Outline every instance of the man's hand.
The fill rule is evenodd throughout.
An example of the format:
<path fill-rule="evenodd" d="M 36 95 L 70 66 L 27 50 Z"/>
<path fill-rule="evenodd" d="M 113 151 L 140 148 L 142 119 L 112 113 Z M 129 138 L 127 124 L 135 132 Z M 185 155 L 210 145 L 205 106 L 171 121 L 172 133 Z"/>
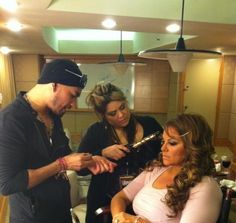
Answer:
<path fill-rule="evenodd" d="M 116 163 L 112 162 L 105 158 L 101 156 L 93 156 L 92 158 L 94 161 L 94 163 L 88 166 L 88 168 L 94 175 L 105 172 L 110 172 L 110 173 L 114 171 L 114 169 L 117 165 Z"/>
<path fill-rule="evenodd" d="M 95 164 L 94 159 L 93 159 L 91 154 L 87 153 L 73 153 L 71 154 L 64 157 L 64 158 L 66 162 L 67 168 L 68 170 L 72 170 L 79 171 L 84 168 L 87 168 L 88 166 L 93 165 Z"/>

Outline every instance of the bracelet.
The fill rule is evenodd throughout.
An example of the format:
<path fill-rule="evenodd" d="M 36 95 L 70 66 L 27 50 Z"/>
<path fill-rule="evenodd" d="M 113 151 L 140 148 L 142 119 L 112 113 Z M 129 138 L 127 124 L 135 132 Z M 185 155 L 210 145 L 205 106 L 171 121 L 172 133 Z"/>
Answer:
<path fill-rule="evenodd" d="M 68 166 L 66 161 L 64 157 L 62 157 L 61 160 L 64 166 L 64 167 L 65 172 L 68 168 Z"/>
<path fill-rule="evenodd" d="M 67 180 L 68 182 L 69 179 L 67 175 L 66 169 L 67 171 L 68 167 L 68 166 L 66 161 L 64 157 L 61 157 L 56 160 L 58 163 L 60 169 L 56 175 L 55 176 L 56 179 L 59 179 L 59 177 L 64 180 Z"/>
<path fill-rule="evenodd" d="M 139 216 L 138 215 L 135 219 L 134 223 L 141 223 L 141 219 L 143 219 Z"/>
<path fill-rule="evenodd" d="M 60 157 L 59 159 L 58 157 L 58 162 L 60 167 L 60 171 L 58 172 L 65 172 L 66 171 L 68 166 L 67 165 L 66 161 L 64 157 Z"/>

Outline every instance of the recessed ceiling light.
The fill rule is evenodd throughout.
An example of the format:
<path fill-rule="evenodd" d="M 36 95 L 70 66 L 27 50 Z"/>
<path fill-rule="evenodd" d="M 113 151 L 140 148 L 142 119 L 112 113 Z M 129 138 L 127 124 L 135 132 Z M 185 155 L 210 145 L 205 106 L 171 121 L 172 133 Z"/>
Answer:
<path fill-rule="evenodd" d="M 11 50 L 7 47 L 1 47 L 0 50 L 0 52 L 4 54 L 8 54 L 10 51 Z"/>
<path fill-rule="evenodd" d="M 12 12 L 16 11 L 18 5 L 16 1 L 17 0 L 0 0 L 0 6 L 4 9 L 8 11 Z"/>
<path fill-rule="evenodd" d="M 12 31 L 17 32 L 21 30 L 22 28 L 22 24 L 17 21 L 18 20 L 12 19 L 8 21 L 6 25 L 8 29 L 10 29 Z"/>
<path fill-rule="evenodd" d="M 170 24 L 172 25 L 168 25 L 166 28 L 167 31 L 173 33 L 178 32 L 180 30 L 180 26 L 177 24 Z"/>
<path fill-rule="evenodd" d="M 115 27 L 116 26 L 116 22 L 112 19 L 105 19 L 102 23 L 102 25 L 106 28 L 111 29 Z"/>

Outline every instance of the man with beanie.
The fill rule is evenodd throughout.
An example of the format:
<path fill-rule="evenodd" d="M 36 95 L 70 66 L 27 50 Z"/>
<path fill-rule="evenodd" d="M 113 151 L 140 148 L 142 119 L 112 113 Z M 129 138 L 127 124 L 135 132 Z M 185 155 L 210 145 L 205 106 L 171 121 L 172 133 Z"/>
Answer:
<path fill-rule="evenodd" d="M 70 206 L 71 208 L 70 195 L 70 187 L 66 173 L 66 170 L 73 170 L 78 171 L 85 167 L 95 174 L 107 171 L 112 171 L 115 165 L 111 162 L 100 156 L 93 156 L 87 153 L 71 153 L 68 143 L 68 139 L 65 135 L 60 117 L 70 108 L 80 94 L 86 83 L 86 75 L 83 75 L 76 64 L 70 60 L 62 59 L 57 59 L 44 65 L 38 83 L 27 93 L 21 92 L 14 101 L 0 112 L 0 192 L 4 195 L 9 195 L 10 211 L 10 223 L 71 223 Z"/>

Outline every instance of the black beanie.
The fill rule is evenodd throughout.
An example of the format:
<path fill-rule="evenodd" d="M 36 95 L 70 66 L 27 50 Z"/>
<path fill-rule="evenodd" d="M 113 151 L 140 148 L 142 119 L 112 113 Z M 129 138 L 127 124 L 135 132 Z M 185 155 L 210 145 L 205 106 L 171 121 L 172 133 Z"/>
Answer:
<path fill-rule="evenodd" d="M 79 68 L 76 63 L 70 60 L 66 59 L 57 59 L 45 64 L 43 68 L 39 79 L 37 83 L 40 84 L 54 83 L 58 83 L 69 86 L 73 86 L 78 87 L 82 89 L 84 88 L 87 82 L 87 76 L 82 74 Z"/>

